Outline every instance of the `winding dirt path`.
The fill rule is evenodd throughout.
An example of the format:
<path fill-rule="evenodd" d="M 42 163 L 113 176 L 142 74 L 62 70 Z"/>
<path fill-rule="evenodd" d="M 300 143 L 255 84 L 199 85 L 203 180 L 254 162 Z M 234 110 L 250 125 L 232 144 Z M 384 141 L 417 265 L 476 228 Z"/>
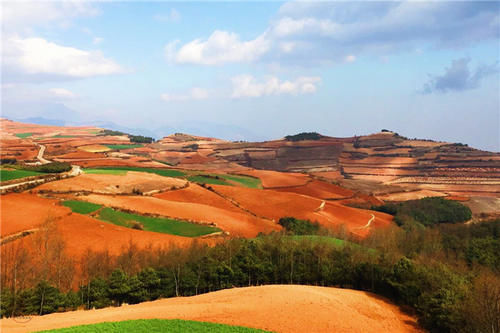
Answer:
<path fill-rule="evenodd" d="M 38 153 L 37 158 L 40 162 L 42 164 L 48 164 L 52 162 L 44 158 L 43 157 L 44 153 L 46 149 L 46 145 L 36 144 L 37 145 L 41 148 L 40 149 Z"/>
<path fill-rule="evenodd" d="M 375 215 L 373 214 L 371 214 L 371 217 L 365 226 L 360 227 L 357 229 L 366 229 L 370 227 L 372 222 L 375 220 Z"/>

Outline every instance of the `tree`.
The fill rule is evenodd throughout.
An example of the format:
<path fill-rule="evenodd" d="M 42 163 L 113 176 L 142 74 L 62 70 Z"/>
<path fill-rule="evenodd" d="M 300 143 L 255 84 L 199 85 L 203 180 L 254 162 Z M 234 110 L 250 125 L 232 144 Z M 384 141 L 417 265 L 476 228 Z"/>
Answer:
<path fill-rule="evenodd" d="M 112 273 L 109 279 L 108 284 L 108 289 L 111 300 L 115 301 L 119 307 L 126 300 L 129 293 L 131 289 L 128 283 L 128 279 L 126 274 L 120 269 L 115 269 Z"/>

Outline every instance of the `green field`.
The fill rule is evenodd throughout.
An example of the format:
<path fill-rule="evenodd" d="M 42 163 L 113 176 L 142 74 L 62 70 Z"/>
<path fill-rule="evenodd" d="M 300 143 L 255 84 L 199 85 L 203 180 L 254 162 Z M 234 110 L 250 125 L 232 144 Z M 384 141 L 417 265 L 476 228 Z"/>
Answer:
<path fill-rule="evenodd" d="M 124 175 L 128 172 L 125 170 L 107 169 L 97 169 L 89 168 L 82 171 L 87 174 L 105 174 L 120 175 Z"/>
<path fill-rule="evenodd" d="M 117 322 L 106 322 L 97 324 L 77 326 L 67 328 L 43 331 L 47 333 L 80 333 L 103 332 L 137 332 L 141 333 L 166 332 L 215 333 L 245 333 L 268 332 L 258 329 L 227 325 L 176 319 L 172 320 L 150 319 L 148 320 L 133 320 Z"/>
<path fill-rule="evenodd" d="M 83 201 L 72 200 L 62 201 L 62 205 L 71 208 L 72 211 L 76 213 L 83 214 L 88 214 L 96 211 L 102 207 L 101 205 L 87 202 Z"/>
<path fill-rule="evenodd" d="M 20 138 L 25 138 L 29 137 L 33 135 L 33 133 L 30 132 L 26 133 L 18 133 L 14 135 Z"/>
<path fill-rule="evenodd" d="M 7 181 L 15 179 L 23 178 L 33 176 L 42 175 L 43 173 L 33 171 L 25 170 L 10 170 L 0 169 L 0 181 Z"/>
<path fill-rule="evenodd" d="M 111 208 L 103 208 L 100 212 L 98 219 L 103 220 L 118 225 L 131 228 L 135 224 L 140 223 L 142 226 L 142 230 L 164 233 L 181 236 L 190 237 L 197 237 L 220 231 L 221 230 L 215 227 L 201 225 L 179 220 L 164 218 L 149 217 L 140 215 L 117 211 Z"/>
<path fill-rule="evenodd" d="M 116 150 L 129 149 L 143 147 L 143 145 L 141 144 L 110 144 L 105 146 L 113 150 Z"/>
<path fill-rule="evenodd" d="M 181 171 L 168 169 L 145 168 L 137 167 L 128 167 L 108 167 L 94 168 L 84 169 L 84 173 L 105 174 L 114 174 L 123 175 L 128 171 L 132 171 L 152 173 L 167 177 L 181 177 L 185 175 L 185 173 Z"/>
<path fill-rule="evenodd" d="M 227 180 L 238 183 L 243 186 L 249 188 L 262 188 L 262 185 L 260 179 L 252 177 L 247 176 L 235 175 L 222 175 L 221 177 Z"/>
<path fill-rule="evenodd" d="M 200 183 L 205 184 L 224 185 L 231 185 L 225 181 L 220 175 L 218 179 L 216 179 L 216 178 L 203 175 L 192 175 L 194 176 L 189 176 L 187 179 L 192 182 Z"/>

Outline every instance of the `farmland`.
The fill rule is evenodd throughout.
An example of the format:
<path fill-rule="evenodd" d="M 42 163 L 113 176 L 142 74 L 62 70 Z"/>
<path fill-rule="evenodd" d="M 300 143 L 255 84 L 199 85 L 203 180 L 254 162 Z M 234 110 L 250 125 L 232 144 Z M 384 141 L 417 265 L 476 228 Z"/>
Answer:
<path fill-rule="evenodd" d="M 103 167 L 99 168 L 88 168 L 84 169 L 84 173 L 99 174 L 118 174 L 122 175 L 128 171 L 135 171 L 140 172 L 151 173 L 166 177 L 181 177 L 185 175 L 185 173 L 181 171 L 177 170 L 167 169 L 151 168 L 135 167 Z"/>
<path fill-rule="evenodd" d="M 120 150 L 138 148 L 144 146 L 141 144 L 114 144 L 112 145 L 106 145 L 109 149 L 116 150 Z"/>
<path fill-rule="evenodd" d="M 197 237 L 221 231 L 220 229 L 210 226 L 196 224 L 174 219 L 150 217 L 141 215 L 122 212 L 106 207 L 99 212 L 98 219 L 122 226 L 132 228 L 138 228 L 142 230 L 164 233 L 180 236 L 189 237 Z"/>
<path fill-rule="evenodd" d="M 28 177 L 41 175 L 43 173 L 28 170 L 12 169 L 10 169 L 0 168 L 0 181 L 6 181 L 23 178 Z"/>
<path fill-rule="evenodd" d="M 165 311 L 177 313 L 179 302 L 174 296 L 193 296 L 193 307 L 217 290 L 266 284 L 281 285 L 279 293 L 293 293 L 295 299 L 302 299 L 294 284 L 337 286 L 375 292 L 399 303 L 415 307 L 422 326 L 443 331 L 456 326 L 447 316 L 439 320 L 430 308 L 433 303 L 441 311 L 446 305 L 438 293 L 445 292 L 457 304 L 474 296 L 466 291 L 477 287 L 472 279 L 464 281 L 454 269 L 455 262 L 482 279 L 482 269 L 497 269 L 495 229 L 459 229 L 465 221 L 490 221 L 499 211 L 496 197 L 495 156 L 473 151 L 476 164 L 490 164 L 489 175 L 483 174 L 478 184 L 454 178 L 459 168 L 454 168 L 449 179 L 442 175 L 425 180 L 419 174 L 418 157 L 396 156 L 411 153 L 413 143 L 420 149 L 441 150 L 445 160 L 451 146 L 404 141 L 388 133 L 354 138 L 332 138 L 324 136 L 296 141 L 283 139 L 259 143 L 233 142 L 184 134 L 174 134 L 150 143 L 134 144 L 128 135 L 109 130 L 105 136 L 100 129 L 29 125 L 2 120 L 4 157 L 1 172 L 2 182 L 6 178 L 16 181 L 9 173 L 22 177 L 60 166 L 66 170 L 74 166 L 75 173 L 36 186 L 28 191 L 2 195 L 1 205 L 2 235 L 2 285 L 7 291 L 2 306 L 12 306 L 9 296 L 17 300 L 19 313 L 40 313 L 35 302 L 39 289 L 50 290 L 40 318 L 48 318 L 54 310 L 76 310 L 71 304 L 86 308 L 118 306 L 104 309 L 113 313 L 113 321 L 153 318 L 125 315 L 127 307 L 119 307 L 124 301 L 129 303 L 173 301 L 176 306 Z M 316 324 L 306 321 L 289 323 L 274 317 L 262 327 L 256 324 L 266 320 L 257 309 L 250 307 L 251 317 L 236 313 L 227 321 L 219 314 L 202 317 L 203 321 L 240 325 L 281 332 L 292 332 L 305 328 L 318 327 L 318 331 L 343 329 L 331 326 L 331 317 L 326 316 Z M 315 290 L 326 297 L 319 300 L 310 295 L 290 311 L 309 311 L 311 303 L 329 298 L 323 291 Z M 29 266 L 30 273 L 23 273 L 23 289 L 10 293 L 15 271 L 27 272 Z M 52 163 L 35 165 L 40 148 L 32 140 L 45 147 L 41 154 Z M 263 293 L 256 292 L 259 306 L 275 292 L 270 288 Z M 102 317 L 80 322 L 69 322 L 64 327 L 106 321 Z M 412 331 L 393 321 L 388 327 L 393 331 Z M 365 299 L 354 308 L 373 314 Z M 117 281 L 123 281 L 124 295 L 115 294 Z M 198 314 L 184 312 L 182 319 L 199 320 Z M 460 309 L 454 307 L 452 316 L 465 318 Z M 403 292 L 410 284 L 418 297 Z M 489 199 L 473 194 L 478 187 Z M 357 311 L 350 327 L 362 319 Z M 428 196 L 459 200 L 451 203 Z M 467 241 L 459 244 L 449 233 Z M 440 261 L 439 268 L 429 265 L 432 260 Z M 51 323 L 36 328 L 59 328 Z M 381 155 L 387 150 L 393 155 L 390 159 Z M 459 164 L 471 172 L 465 159 Z M 378 325 L 368 320 L 363 328 Z M 467 210 L 467 214 L 457 220 L 456 215 Z M 32 133 L 22 139 L 15 134 Z M 427 161 L 435 155 L 425 152 Z M 470 213 L 461 203 L 472 206 Z M 341 311 L 337 301 L 334 311 Z M 228 296 L 230 304 L 238 302 Z M 356 297 L 351 289 L 348 297 Z"/>
<path fill-rule="evenodd" d="M 93 212 L 96 211 L 102 207 L 103 206 L 87 202 L 74 200 L 68 200 L 62 202 L 62 205 L 71 209 L 73 212 L 81 214 L 88 214 Z"/>
<path fill-rule="evenodd" d="M 161 332 L 183 332 L 202 333 L 206 332 L 221 333 L 257 333 L 266 331 L 238 326 L 226 325 L 202 322 L 183 320 L 170 320 L 150 319 L 148 320 L 134 320 L 118 322 L 111 322 L 89 325 L 76 326 L 74 327 L 43 331 L 43 333 L 79 333 L 102 332 L 108 331 L 117 332 L 136 332 L 140 333 Z"/>

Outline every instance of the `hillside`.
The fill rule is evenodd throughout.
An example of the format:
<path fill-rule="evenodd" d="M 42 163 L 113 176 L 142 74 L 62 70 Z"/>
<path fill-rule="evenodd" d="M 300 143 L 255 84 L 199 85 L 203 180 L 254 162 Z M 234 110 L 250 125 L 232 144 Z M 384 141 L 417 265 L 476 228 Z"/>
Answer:
<path fill-rule="evenodd" d="M 165 299 L 133 305 L 89 311 L 80 311 L 46 315 L 42 317 L 34 317 L 28 322 L 21 325 L 12 319 L 3 319 L 0 323 L 2 327 L 10 332 L 26 332 L 102 322 L 136 319 L 163 318 L 175 318 L 210 322 L 258 328 L 281 333 L 312 332 L 420 332 L 415 319 L 405 314 L 397 307 L 384 299 L 369 293 L 345 289 L 291 285 L 274 285 L 268 286 L 228 289 L 197 296 Z"/>

